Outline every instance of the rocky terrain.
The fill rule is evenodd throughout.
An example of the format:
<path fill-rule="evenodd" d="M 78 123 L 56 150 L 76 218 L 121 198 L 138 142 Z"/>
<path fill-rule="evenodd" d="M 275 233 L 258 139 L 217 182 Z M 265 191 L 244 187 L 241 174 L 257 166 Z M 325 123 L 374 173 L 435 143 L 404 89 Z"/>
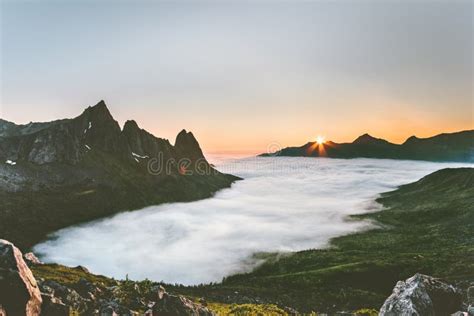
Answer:
<path fill-rule="evenodd" d="M 173 146 L 168 140 L 156 137 L 141 128 L 133 121 L 127 121 L 122 130 L 113 117 L 103 101 L 87 109 L 78 117 L 45 123 L 34 123 L 20 125 L 0 120 L 0 229 L 2 236 L 22 247 L 29 247 L 45 238 L 48 233 L 67 226 L 113 214 L 119 211 L 128 210 L 165 202 L 186 201 L 209 197 L 217 190 L 228 187 L 239 178 L 218 172 L 207 162 L 197 141 L 191 132 L 180 131 Z M 23 231 L 22 227 L 31 227 L 27 233 Z"/>
<path fill-rule="evenodd" d="M 161 315 L 193 315 L 200 316 L 223 315 L 297 315 L 299 311 L 286 307 L 281 308 L 274 305 L 250 304 L 226 306 L 215 302 L 207 302 L 205 298 L 191 298 L 181 295 L 168 293 L 162 285 L 148 280 L 137 282 L 126 280 L 119 281 L 91 274 L 85 267 L 68 268 L 60 265 L 44 265 L 31 253 L 23 255 L 17 247 L 5 240 L 0 240 L 0 316 L 42 315 L 51 316 L 87 315 L 111 316 L 116 315 L 146 315 L 150 316 Z M 404 315 L 457 315 L 474 315 L 474 287 L 468 288 L 467 293 L 442 281 L 426 275 L 417 274 L 405 281 L 399 281 L 378 312 L 379 316 Z M 378 315 L 375 309 L 362 309 L 357 311 L 335 313 L 341 315 Z"/>
<path fill-rule="evenodd" d="M 298 147 L 290 147 L 284 148 L 276 152 L 263 154 L 260 156 L 291 156 L 314 157 L 347 158 L 374 158 L 440 161 L 467 162 L 474 162 L 474 130 L 468 130 L 455 133 L 446 133 L 427 138 L 419 138 L 415 136 L 411 136 L 401 145 L 391 143 L 383 139 L 373 137 L 367 134 L 360 136 L 351 143 L 337 143 L 329 141 L 322 144 L 315 142 L 309 142 L 302 146 Z"/>

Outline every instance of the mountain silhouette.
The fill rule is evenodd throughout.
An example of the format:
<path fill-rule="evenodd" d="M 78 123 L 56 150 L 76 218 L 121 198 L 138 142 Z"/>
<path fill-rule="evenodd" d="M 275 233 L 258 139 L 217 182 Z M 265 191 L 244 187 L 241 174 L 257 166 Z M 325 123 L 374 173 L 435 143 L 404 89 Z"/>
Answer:
<path fill-rule="evenodd" d="M 288 147 L 273 153 L 267 153 L 259 156 L 287 156 L 345 158 L 373 158 L 439 161 L 468 162 L 474 162 L 474 129 L 453 133 L 445 133 L 427 138 L 418 138 L 414 136 L 409 137 L 404 143 L 400 145 L 392 143 L 380 138 L 376 138 L 368 134 L 361 135 L 351 143 L 337 143 L 329 141 L 322 144 L 315 142 L 311 142 L 299 147 Z"/>

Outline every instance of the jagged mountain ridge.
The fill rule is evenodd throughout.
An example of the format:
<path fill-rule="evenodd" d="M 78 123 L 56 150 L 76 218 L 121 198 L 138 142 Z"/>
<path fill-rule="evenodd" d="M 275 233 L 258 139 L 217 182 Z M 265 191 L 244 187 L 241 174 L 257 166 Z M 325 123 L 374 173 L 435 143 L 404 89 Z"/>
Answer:
<path fill-rule="evenodd" d="M 392 143 L 380 138 L 376 138 L 368 134 L 361 135 L 351 143 L 337 143 L 329 141 L 321 145 L 314 142 L 309 142 L 302 146 L 298 147 L 287 147 L 273 153 L 263 154 L 260 156 L 291 156 L 314 157 L 345 158 L 376 158 L 439 161 L 474 162 L 474 130 L 467 130 L 454 133 L 445 133 L 427 138 L 419 138 L 412 136 L 400 145 Z"/>
<path fill-rule="evenodd" d="M 114 119 L 107 108 L 104 101 L 100 101 L 97 105 L 87 108 L 82 114 L 75 118 L 43 123 L 32 123 L 25 125 L 18 125 L 4 120 L 0 121 L 0 149 L 0 159 L 18 162 L 26 162 L 38 164 L 57 163 L 78 164 L 91 149 L 100 150 L 111 154 L 115 154 L 125 160 L 136 163 L 139 157 L 158 157 L 159 152 L 163 153 L 165 159 L 178 158 L 205 159 L 197 141 L 192 134 L 183 130 L 178 135 L 174 146 L 167 140 L 156 137 L 144 130 L 139 128 L 135 121 L 127 121 L 121 131 L 119 124 Z"/>
<path fill-rule="evenodd" d="M 228 187 L 240 178 L 218 172 L 207 162 L 193 133 L 181 130 L 173 146 L 168 140 L 156 137 L 138 126 L 135 121 L 127 121 L 121 130 L 102 100 L 97 105 L 89 107 L 78 117 L 45 123 L 34 123 L 19 125 L 4 121 L 0 122 L 0 179 L 0 230 L 3 238 L 9 239 L 23 247 L 29 247 L 44 238 L 48 233 L 67 226 L 113 214 L 119 211 L 141 208 L 145 206 L 167 202 L 188 201 L 209 197 L 220 189 Z M 27 233 L 23 231 L 22 227 L 30 227 Z"/>

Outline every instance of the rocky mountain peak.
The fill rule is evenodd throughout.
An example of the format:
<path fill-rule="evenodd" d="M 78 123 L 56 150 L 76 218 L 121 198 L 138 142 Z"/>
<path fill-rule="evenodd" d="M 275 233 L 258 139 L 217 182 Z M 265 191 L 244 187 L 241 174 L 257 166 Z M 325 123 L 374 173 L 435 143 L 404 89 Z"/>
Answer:
<path fill-rule="evenodd" d="M 115 121 L 108 108 L 103 100 L 102 100 L 97 103 L 97 104 L 93 106 L 89 106 L 83 113 L 81 116 L 85 116 L 86 117 L 92 121 L 102 122 L 111 121 L 115 122 Z M 117 125 L 118 127 L 118 122 Z"/>
<path fill-rule="evenodd" d="M 197 141 L 192 132 L 188 132 L 184 129 L 177 135 L 174 147 L 177 153 L 180 158 L 188 158 L 194 160 L 200 159 L 204 157 L 203 153 Z"/>
<path fill-rule="evenodd" d="M 353 144 L 383 144 L 388 143 L 387 141 L 379 138 L 376 138 L 372 136 L 367 133 L 365 133 L 357 138 L 357 139 L 353 141 Z"/>
<path fill-rule="evenodd" d="M 124 125 L 123 130 L 123 132 L 138 131 L 141 129 L 139 127 L 135 120 L 127 120 Z"/>

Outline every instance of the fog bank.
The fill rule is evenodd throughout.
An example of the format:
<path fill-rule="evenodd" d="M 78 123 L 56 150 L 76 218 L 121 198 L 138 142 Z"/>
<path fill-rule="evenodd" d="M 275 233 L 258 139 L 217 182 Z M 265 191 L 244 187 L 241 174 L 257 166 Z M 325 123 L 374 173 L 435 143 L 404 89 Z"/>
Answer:
<path fill-rule="evenodd" d="M 326 247 L 330 238 L 368 228 L 371 224 L 366 222 L 347 221 L 347 215 L 377 210 L 379 206 L 374 203 L 377 194 L 395 189 L 398 185 L 414 181 L 427 174 L 442 168 L 461 166 L 457 164 L 369 159 L 280 158 L 252 158 L 225 162 L 217 166 L 221 171 L 232 173 L 246 179 L 233 184 L 232 188 L 220 191 L 213 198 L 189 203 L 175 203 L 148 207 L 138 211 L 122 213 L 112 217 L 79 226 L 61 230 L 54 234 L 52 239 L 36 246 L 34 251 L 39 253 L 44 261 L 74 266 L 79 264 L 88 267 L 92 272 L 120 278 L 142 279 L 146 278 L 169 283 L 195 284 L 219 281 L 225 276 L 251 269 L 260 262 L 252 259 L 252 254 L 259 252 L 283 252 Z"/>

